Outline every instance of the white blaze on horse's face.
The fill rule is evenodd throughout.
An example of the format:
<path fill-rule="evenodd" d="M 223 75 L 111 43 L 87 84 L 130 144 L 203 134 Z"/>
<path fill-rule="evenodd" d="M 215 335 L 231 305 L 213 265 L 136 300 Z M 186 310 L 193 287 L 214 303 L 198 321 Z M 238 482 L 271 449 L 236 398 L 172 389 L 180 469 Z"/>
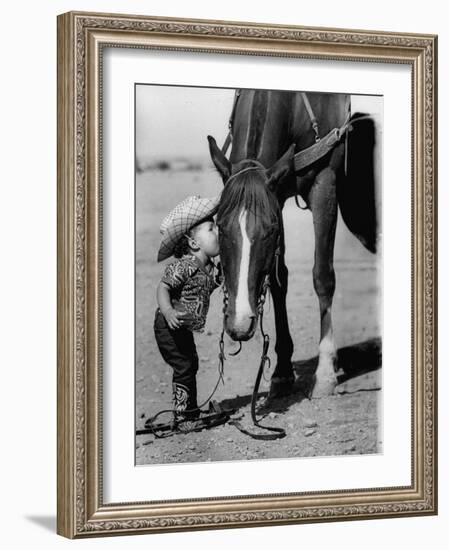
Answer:
<path fill-rule="evenodd" d="M 247 233 L 246 225 L 247 215 L 246 209 L 242 209 L 239 218 L 239 223 L 242 240 L 241 255 L 238 278 L 238 284 L 235 302 L 235 323 L 234 328 L 238 331 L 246 332 L 251 325 L 254 315 L 249 302 L 249 269 L 251 249 L 251 243 Z"/>

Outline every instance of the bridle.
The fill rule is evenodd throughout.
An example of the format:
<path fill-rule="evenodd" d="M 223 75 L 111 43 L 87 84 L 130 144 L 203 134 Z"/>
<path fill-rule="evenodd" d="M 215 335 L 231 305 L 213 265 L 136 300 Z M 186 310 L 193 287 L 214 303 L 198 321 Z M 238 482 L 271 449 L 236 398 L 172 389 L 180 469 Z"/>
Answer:
<path fill-rule="evenodd" d="M 262 351 L 258 370 L 253 390 L 251 402 L 251 417 L 254 425 L 264 430 L 269 431 L 273 433 L 257 433 L 251 432 L 242 426 L 240 422 L 236 419 L 231 419 L 228 423 L 235 426 L 243 433 L 255 439 L 264 440 L 273 440 L 285 437 L 286 433 L 284 429 L 278 427 L 262 425 L 256 415 L 256 407 L 258 392 L 261 380 L 265 367 L 269 368 L 271 363 L 268 353 L 270 341 L 269 335 L 264 331 L 263 322 L 264 305 L 266 300 L 267 292 L 270 287 L 270 274 L 274 262 L 277 282 L 281 287 L 278 275 L 278 271 L 280 251 L 280 235 L 278 235 L 277 244 L 273 260 L 269 269 L 265 274 L 258 298 L 257 307 L 257 312 L 261 334 L 263 339 Z M 219 372 L 220 378 L 223 382 L 224 362 L 226 358 L 224 351 L 225 320 L 229 301 L 229 293 L 226 287 L 222 265 L 220 264 L 223 283 L 223 322 L 222 329 L 219 341 Z M 240 342 L 239 350 L 228 355 L 236 356 L 242 350 L 242 343 Z"/>

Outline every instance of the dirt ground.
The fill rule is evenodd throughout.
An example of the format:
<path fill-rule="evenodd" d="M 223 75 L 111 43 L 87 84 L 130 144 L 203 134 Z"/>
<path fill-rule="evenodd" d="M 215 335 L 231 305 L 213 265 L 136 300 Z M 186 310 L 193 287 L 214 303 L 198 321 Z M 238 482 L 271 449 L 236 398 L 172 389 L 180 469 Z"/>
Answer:
<path fill-rule="evenodd" d="M 291 199 L 284 208 L 287 248 L 286 260 L 289 272 L 288 312 L 291 332 L 295 346 L 293 361 L 297 378 L 292 395 L 266 403 L 272 369 L 266 372 L 260 386 L 259 403 L 263 423 L 284 428 L 287 433 L 285 438 L 274 441 L 255 440 L 243 434 L 234 426 L 228 424 L 199 432 L 158 439 L 151 435 L 136 435 L 136 465 L 178 463 L 378 453 L 382 451 L 381 288 L 380 258 L 372 255 L 349 233 L 340 218 L 338 224 L 335 251 L 335 264 L 337 283 L 333 310 L 334 332 L 339 354 L 339 383 L 335 395 L 317 400 L 307 398 L 317 361 L 319 326 L 318 302 L 312 285 L 313 231 L 310 211 L 300 211 Z M 171 408 L 171 369 L 161 358 L 154 337 L 152 324 L 156 305 L 155 290 L 165 264 L 157 264 L 155 260 L 159 244 L 159 223 L 174 204 L 190 194 L 211 196 L 220 190 L 221 183 L 213 169 L 208 167 L 202 171 L 148 171 L 136 176 L 136 429 L 142 428 L 146 419 L 162 409 Z M 228 355 L 225 364 L 224 385 L 220 384 L 213 398 L 224 407 L 236 409 L 235 415 L 244 427 L 251 430 L 250 403 L 262 346 L 260 334 L 258 330 L 254 338 L 243 345 L 242 351 L 235 358 Z M 195 336 L 200 363 L 197 379 L 199 405 L 209 396 L 218 378 L 218 340 L 222 324 L 222 293 L 220 288 L 211 296 L 211 305 L 205 332 Z M 272 304 L 269 299 L 265 307 L 264 326 L 271 338 L 269 353 L 273 367 L 276 363 L 274 350 L 275 336 Z M 237 345 L 225 335 L 225 352 L 236 351 Z"/>

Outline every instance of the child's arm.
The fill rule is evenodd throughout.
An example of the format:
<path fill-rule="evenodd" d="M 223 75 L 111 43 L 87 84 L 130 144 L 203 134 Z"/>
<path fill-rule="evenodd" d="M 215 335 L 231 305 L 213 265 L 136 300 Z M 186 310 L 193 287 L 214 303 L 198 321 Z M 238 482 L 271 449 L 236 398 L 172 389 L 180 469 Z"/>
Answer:
<path fill-rule="evenodd" d="M 182 321 L 177 316 L 182 314 L 176 311 L 172 306 L 169 289 L 171 288 L 165 283 L 161 281 L 158 285 L 157 290 L 157 301 L 161 312 L 165 318 L 169 327 L 173 330 L 182 327 Z"/>

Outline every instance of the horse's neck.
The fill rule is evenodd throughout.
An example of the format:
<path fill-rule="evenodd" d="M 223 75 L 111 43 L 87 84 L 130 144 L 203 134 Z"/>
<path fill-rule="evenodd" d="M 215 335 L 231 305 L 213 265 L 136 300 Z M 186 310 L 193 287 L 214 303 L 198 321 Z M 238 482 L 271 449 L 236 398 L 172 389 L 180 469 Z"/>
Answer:
<path fill-rule="evenodd" d="M 291 103 L 293 94 L 286 92 L 255 90 L 243 90 L 238 101 L 233 132 L 233 144 L 231 156 L 231 162 L 235 164 L 243 159 L 256 159 L 267 167 L 272 165 L 279 157 L 289 140 L 288 135 L 289 121 L 292 111 Z"/>

